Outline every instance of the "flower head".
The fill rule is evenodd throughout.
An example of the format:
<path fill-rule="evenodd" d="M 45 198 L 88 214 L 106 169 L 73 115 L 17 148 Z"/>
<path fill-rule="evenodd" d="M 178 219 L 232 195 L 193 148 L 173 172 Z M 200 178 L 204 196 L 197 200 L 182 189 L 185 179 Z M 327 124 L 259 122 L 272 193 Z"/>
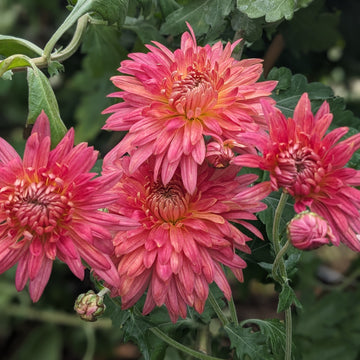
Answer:
<path fill-rule="evenodd" d="M 326 220 L 321 217 L 313 212 L 306 211 L 297 215 L 292 219 L 288 225 L 287 230 L 287 234 L 293 246 L 301 250 L 309 250 L 317 248 L 325 244 L 331 244 L 334 242 L 335 238 L 329 225 Z"/>
<path fill-rule="evenodd" d="M 265 126 L 259 99 L 269 96 L 276 85 L 275 81 L 256 82 L 262 73 L 262 59 L 249 59 L 238 61 L 230 56 L 238 42 L 227 44 L 224 48 L 221 42 L 203 47 L 198 46 L 192 29 L 188 24 L 190 32 L 183 33 L 180 48 L 172 52 L 160 43 L 154 42 L 156 46 L 148 45 L 149 52 L 145 54 L 139 53 L 129 54 L 130 59 L 122 62 L 119 71 L 127 75 L 112 76 L 113 83 L 123 91 L 114 93 L 109 96 L 121 98 L 123 102 L 111 106 L 103 112 L 112 114 L 103 128 L 118 131 L 129 131 L 122 142 L 113 150 L 118 158 L 132 148 L 132 158 L 129 169 L 134 172 L 151 154 L 156 156 L 155 180 L 160 169 L 163 184 L 168 184 L 178 167 L 180 167 L 185 188 L 191 193 L 195 192 L 196 180 L 197 166 L 203 163 L 206 151 L 203 135 L 211 136 L 218 140 L 235 139 L 241 131 L 257 131 L 260 126 Z"/>
<path fill-rule="evenodd" d="M 106 306 L 104 303 L 104 297 L 97 294 L 92 290 L 90 290 L 86 293 L 83 293 L 78 296 L 76 300 L 74 305 L 74 309 L 82 320 L 93 322 L 105 312 Z"/>
<path fill-rule="evenodd" d="M 308 208 L 325 219 L 330 225 L 335 237 L 333 242 L 336 246 L 341 241 L 355 251 L 360 251 L 360 222 L 359 218 L 360 202 L 360 191 L 352 186 L 360 186 L 360 171 L 344 167 L 351 158 L 354 152 L 360 148 L 360 134 L 353 135 L 345 140 L 339 141 L 349 130 L 345 127 L 341 127 L 326 133 L 331 123 L 333 116 L 330 112 L 329 106 L 325 101 L 314 117 L 311 108 L 311 104 L 305 92 L 299 101 L 295 109 L 293 118 L 286 119 L 278 109 L 263 101 L 264 114 L 269 124 L 269 137 L 259 134 L 255 137 L 250 134 L 243 134 L 247 141 L 257 145 L 263 157 L 252 155 L 242 155 L 233 160 L 234 164 L 254 167 L 258 166 L 270 172 L 271 183 L 274 190 L 281 188 L 292 196 L 295 200 L 295 211 L 299 213 Z"/>
<path fill-rule="evenodd" d="M 18 263 L 15 282 L 18 291 L 22 290 L 29 280 L 30 297 L 35 301 L 39 299 L 49 279 L 53 262 L 56 257 L 65 262 L 76 276 L 82 279 L 84 275 L 84 268 L 81 259 L 85 260 L 98 276 L 116 286 L 119 280 L 117 272 L 110 258 L 113 247 L 111 230 L 127 229 L 136 223 L 128 219 L 98 211 L 98 208 L 107 206 L 117 198 L 110 190 L 119 177 L 114 174 L 91 179 L 97 174 L 89 173 L 97 158 L 97 152 L 83 143 L 73 147 L 74 133 L 72 128 L 54 149 L 50 151 L 50 128 L 48 118 L 42 112 L 34 126 L 31 135 L 27 141 L 23 160 L 7 142 L 0 138 L 0 272 L 2 273 Z"/>
<path fill-rule="evenodd" d="M 156 306 L 166 305 L 173 322 L 180 316 L 186 318 L 186 305 L 192 306 L 201 313 L 208 295 L 208 284 L 215 281 L 228 299 L 231 295 L 231 290 L 222 269 L 221 264 L 228 266 L 239 280 L 243 279 L 242 269 L 247 265 L 233 250 L 250 251 L 246 243 L 250 239 L 229 222 L 235 222 L 242 225 L 261 238 L 259 231 L 246 221 L 257 218 L 253 214 L 267 207 L 260 202 L 270 192 L 270 186 L 265 183 L 248 187 L 257 177 L 251 174 L 236 177 L 238 167 L 231 167 L 221 170 L 210 167 L 205 163 L 199 169 L 196 191 L 191 195 L 184 187 L 179 169 L 166 185 L 159 180 L 154 182 L 153 169 L 155 160 L 150 158 L 131 174 L 129 168 L 131 159 L 124 156 L 118 163 L 123 174 L 115 189 L 119 200 L 109 207 L 110 211 L 127 216 L 139 222 L 138 228 L 127 231 L 119 231 L 114 238 L 115 255 L 120 277 L 120 286 L 112 291 L 122 296 L 122 304 L 125 309 L 131 306 L 148 290 L 143 311 L 146 315 Z"/>

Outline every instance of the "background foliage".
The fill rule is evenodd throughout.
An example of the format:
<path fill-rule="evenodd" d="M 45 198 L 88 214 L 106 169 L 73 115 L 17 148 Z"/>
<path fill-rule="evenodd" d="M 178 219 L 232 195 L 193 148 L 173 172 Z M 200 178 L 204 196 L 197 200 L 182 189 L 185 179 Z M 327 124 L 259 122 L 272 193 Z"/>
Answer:
<path fill-rule="evenodd" d="M 147 51 L 145 45 L 155 39 L 173 50 L 179 46 L 181 33 L 187 30 L 185 21 L 191 23 L 200 45 L 243 38 L 245 42 L 234 51 L 238 58 L 257 57 L 264 58 L 264 78 L 280 81 L 273 96 L 284 115 L 290 116 L 302 93 L 308 91 L 314 111 L 327 99 L 335 118 L 333 126 L 350 126 L 352 133 L 360 131 L 360 50 L 358 44 L 358 26 L 360 18 L 360 3 L 356 1 L 326 0 L 276 0 L 272 2 L 260 0 L 130 0 L 124 24 L 107 25 L 97 16 L 97 23 L 89 25 L 80 49 L 63 63 L 64 71 L 59 67 L 44 71 L 44 76 L 49 76 L 59 107 L 59 115 L 68 127 L 75 126 L 77 142 L 86 141 L 95 146 L 103 155 L 118 142 L 123 134 L 100 131 L 106 118 L 101 112 L 115 101 L 105 96 L 116 90 L 109 80 L 129 52 Z M 239 318 L 244 328 L 234 328 L 230 325 L 220 328 L 209 305 L 201 316 L 190 309 L 189 318 L 172 325 L 163 309 L 158 309 L 146 318 L 139 316 L 137 308 L 121 313 L 110 301 L 107 305 L 117 331 L 111 330 L 109 318 L 94 324 L 81 323 L 72 313 L 73 302 L 78 294 L 93 287 L 90 279 L 80 283 L 63 264 L 57 264 L 42 298 L 37 304 L 32 305 L 26 292 L 18 294 L 15 289 L 13 270 L 0 276 L 0 304 L 3 314 L 0 324 L 0 350 L 3 358 L 49 360 L 140 358 L 140 354 L 136 347 L 123 343 L 136 339 L 143 357 L 147 359 L 183 359 L 184 355 L 173 348 L 169 348 L 152 333 L 154 323 L 183 344 L 205 341 L 205 347 L 211 347 L 214 355 L 225 358 L 232 356 L 241 359 L 281 359 L 281 341 L 283 326 L 277 311 L 277 291 L 268 275 L 273 260 L 268 239 L 252 241 L 252 254 L 246 257 L 245 284 L 232 284 Z M 296 359 L 356 360 L 360 358 L 360 295 L 358 274 L 359 258 L 342 247 L 323 249 L 309 253 L 291 252 L 286 263 L 295 291 L 281 291 L 283 304 L 296 302 L 294 337 Z M 66 1 L 1 0 L 0 5 L 0 34 L 15 36 L 29 40 L 42 48 L 69 13 Z M 11 81 L 0 79 L 0 135 L 22 152 L 24 145 L 24 123 L 35 116 L 28 111 L 29 103 L 39 101 L 38 97 L 28 99 L 29 92 L 25 72 L 14 72 Z M 278 199 L 275 194 L 267 198 L 268 210 L 260 215 L 259 226 L 269 230 Z M 70 41 L 73 28 L 56 44 L 59 50 Z M 5 58 L 12 50 L 0 39 L 0 56 Z M 360 169 L 360 154 L 355 154 L 350 166 Z M 292 217 L 292 206 L 288 206 L 288 220 Z M 38 88 L 43 85 L 29 81 L 29 85 Z M 127 1 L 108 1 L 122 5 Z M 230 354 L 229 347 L 235 347 Z"/>

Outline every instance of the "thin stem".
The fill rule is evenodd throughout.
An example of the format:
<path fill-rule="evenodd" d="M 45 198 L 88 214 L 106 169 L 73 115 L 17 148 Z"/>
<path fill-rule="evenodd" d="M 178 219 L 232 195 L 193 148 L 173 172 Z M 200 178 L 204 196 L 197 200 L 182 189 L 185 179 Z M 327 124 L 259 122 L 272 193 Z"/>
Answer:
<path fill-rule="evenodd" d="M 12 316 L 19 317 L 31 320 L 34 320 L 46 322 L 75 327 L 81 327 L 90 326 L 94 328 L 98 328 L 105 329 L 111 328 L 111 319 L 100 319 L 97 321 L 90 324 L 85 322 L 81 320 L 78 316 L 69 314 L 64 312 L 43 310 L 38 310 L 31 307 L 26 306 L 14 305 L 8 305 L 6 308 L 6 314 Z"/>
<path fill-rule="evenodd" d="M 277 275 L 277 273 L 278 269 L 281 263 L 282 262 L 284 261 L 283 258 L 290 244 L 290 243 L 289 239 L 285 244 L 280 250 L 277 254 L 274 261 L 272 269 L 272 274 L 273 278 L 279 277 Z"/>
<path fill-rule="evenodd" d="M 287 249 L 287 244 L 281 250 L 279 229 L 280 227 L 280 222 L 286 203 L 288 195 L 284 191 L 281 195 L 277 208 L 275 212 L 274 217 L 272 233 L 272 239 L 274 250 L 276 257 L 273 266 L 273 278 L 277 281 L 282 285 L 287 281 L 287 274 L 285 265 L 283 257 Z M 292 344 L 292 321 L 291 306 L 285 310 L 285 325 L 286 333 L 285 356 L 285 360 L 291 360 Z M 278 268 L 279 277 L 277 273 Z"/>
<path fill-rule="evenodd" d="M 233 323 L 237 326 L 239 324 L 238 320 L 237 313 L 233 297 L 232 296 L 229 302 L 228 301 L 230 311 L 231 319 Z"/>
<path fill-rule="evenodd" d="M 214 296 L 211 291 L 209 291 L 208 300 L 209 300 L 211 305 L 216 313 L 223 326 L 228 325 L 229 323 L 229 321 L 221 309 Z"/>
<path fill-rule="evenodd" d="M 290 307 L 285 310 L 285 331 L 286 335 L 285 354 L 285 360 L 291 360 L 292 344 L 292 318 L 291 307 Z"/>
<path fill-rule="evenodd" d="M 92 2 L 88 0 L 78 0 L 75 6 L 69 15 L 61 25 L 56 31 L 50 39 L 45 46 L 43 53 L 44 60 L 51 61 L 51 53 L 55 46 L 58 41 L 62 36 L 78 19 L 89 11 L 91 10 Z"/>
<path fill-rule="evenodd" d="M 200 352 L 197 351 L 187 347 L 188 346 L 183 345 L 170 337 L 163 332 L 159 329 L 155 327 L 149 329 L 152 333 L 161 339 L 168 344 L 177 349 L 195 358 L 202 360 L 224 360 L 219 358 L 213 357 L 204 353 Z"/>
<path fill-rule="evenodd" d="M 87 340 L 87 345 L 85 354 L 83 358 L 83 360 L 93 360 L 94 358 L 96 343 L 96 339 L 95 332 L 93 328 L 89 326 L 86 326 L 84 329 Z"/>

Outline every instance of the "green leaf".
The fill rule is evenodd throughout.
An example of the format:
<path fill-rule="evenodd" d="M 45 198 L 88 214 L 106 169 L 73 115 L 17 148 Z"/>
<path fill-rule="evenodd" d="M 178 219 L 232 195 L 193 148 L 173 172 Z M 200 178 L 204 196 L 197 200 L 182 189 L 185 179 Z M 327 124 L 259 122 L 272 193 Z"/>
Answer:
<path fill-rule="evenodd" d="M 29 57 L 37 57 L 42 55 L 42 49 L 36 45 L 27 40 L 11 36 L 0 35 L 0 55 L 6 57 L 16 54 L 21 54 L 25 55 Z"/>
<path fill-rule="evenodd" d="M 157 41 L 161 43 L 165 43 L 165 39 L 160 34 L 158 29 L 152 24 L 147 21 L 142 19 L 126 17 L 126 29 L 132 30 L 136 33 L 143 44 L 148 44 L 152 41 Z"/>
<path fill-rule="evenodd" d="M 28 68 L 27 78 L 29 91 L 29 110 L 27 124 L 33 124 L 43 109 L 49 119 L 51 132 L 51 142 L 52 148 L 56 146 L 64 136 L 67 130 L 61 119 L 58 106 L 57 101 L 48 79 L 39 69 Z"/>
<path fill-rule="evenodd" d="M 282 289 L 279 295 L 279 301 L 277 311 L 279 313 L 287 309 L 294 303 L 296 307 L 301 308 L 303 307 L 297 298 L 296 295 L 294 291 L 286 281 L 282 286 Z"/>
<path fill-rule="evenodd" d="M 48 66 L 48 68 L 47 69 L 51 77 L 56 75 L 64 71 L 64 67 L 60 62 L 56 61 L 52 61 Z"/>
<path fill-rule="evenodd" d="M 91 9 L 100 15 L 103 19 L 108 21 L 109 25 L 114 24 L 116 21 L 118 25 L 122 25 L 124 23 L 128 8 L 129 0 L 89 0 L 92 1 L 92 5 Z"/>
<path fill-rule="evenodd" d="M 274 0 L 270 1 L 258 0 L 237 0 L 237 9 L 246 14 L 251 18 L 257 18 L 265 16 L 266 22 L 273 22 L 283 19 L 290 20 L 293 16 L 295 11 L 301 7 L 308 5 L 312 0 L 305 0 L 301 1 L 291 0 Z"/>
<path fill-rule="evenodd" d="M 5 59 L 0 62 L 0 77 L 1 77 L 8 71 L 14 68 L 21 67 L 26 67 L 31 66 L 30 59 L 23 55 L 13 55 Z M 9 79 L 8 75 L 7 74 L 4 78 Z"/>
<path fill-rule="evenodd" d="M 275 90 L 277 93 L 281 90 L 286 90 L 290 88 L 291 84 L 292 73 L 290 69 L 283 67 L 278 68 L 274 67 L 270 72 L 267 77 L 267 80 L 274 80 L 278 81 L 278 83 Z"/>
<path fill-rule="evenodd" d="M 249 42 L 254 42 L 261 38 L 263 30 L 263 23 L 264 23 L 262 19 L 253 19 L 249 18 L 246 14 L 236 10 L 231 18 L 231 24 L 232 28 L 236 31 L 241 32 L 241 37 Z"/>
<path fill-rule="evenodd" d="M 118 38 L 120 34 L 118 30 L 109 26 L 97 25 L 90 26 L 85 37 L 82 45 L 81 52 L 87 54 L 86 58 L 84 60 L 84 66 L 91 76 L 92 77 L 102 78 L 106 72 L 114 72 L 120 63 L 120 60 L 126 56 L 125 52 L 119 44 Z"/>
<path fill-rule="evenodd" d="M 241 360 L 249 359 L 254 360 L 263 360 L 270 359 L 269 354 L 264 346 L 265 342 L 265 336 L 259 332 L 253 332 L 251 328 L 244 328 L 240 326 L 236 326 L 232 324 L 228 324 L 224 328 L 228 335 L 231 343 L 231 348 L 235 349 L 237 357 Z"/>
<path fill-rule="evenodd" d="M 334 13 L 325 12 L 324 5 L 325 0 L 320 0 L 312 3 L 308 8 L 299 10 L 290 22 L 283 23 L 280 30 L 284 37 L 287 44 L 292 44 L 288 47 L 293 51 L 298 51 L 306 53 L 310 51 L 319 52 L 325 51 L 342 39 L 338 28 L 340 19 L 340 12 Z"/>
<path fill-rule="evenodd" d="M 159 6 L 164 16 L 165 17 L 169 15 L 171 13 L 175 11 L 180 8 L 180 5 L 174 0 L 159 0 Z"/>
<path fill-rule="evenodd" d="M 266 338 L 266 342 L 270 348 L 272 353 L 278 358 L 284 358 L 285 345 L 286 341 L 286 336 L 284 322 L 277 319 L 266 320 L 254 319 L 249 319 L 242 322 L 241 325 L 248 324 L 255 324 L 259 326 L 261 332 Z"/>
<path fill-rule="evenodd" d="M 187 22 L 191 25 L 195 32 L 196 36 L 200 36 L 208 32 L 210 27 L 215 27 L 224 22 L 224 17 L 228 15 L 232 8 L 232 0 L 195 0 L 190 2 L 181 8 L 173 12 L 167 17 L 160 30 L 162 34 L 166 34 L 177 35 L 187 30 L 186 23 Z"/>
<path fill-rule="evenodd" d="M 13 74 L 12 70 L 8 70 L 6 71 L 5 71 L 3 75 L 2 74 L 1 79 L 6 80 L 12 80 Z"/>

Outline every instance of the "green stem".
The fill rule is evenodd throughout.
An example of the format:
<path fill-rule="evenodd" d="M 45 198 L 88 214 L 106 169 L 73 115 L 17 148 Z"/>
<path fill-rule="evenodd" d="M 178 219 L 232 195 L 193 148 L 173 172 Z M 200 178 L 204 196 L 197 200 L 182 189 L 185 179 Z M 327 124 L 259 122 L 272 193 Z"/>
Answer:
<path fill-rule="evenodd" d="M 221 309 L 214 296 L 210 290 L 209 291 L 208 300 L 209 300 L 211 305 L 216 313 L 223 326 L 224 326 L 229 324 L 229 321 Z"/>
<path fill-rule="evenodd" d="M 0 62 L 0 78 L 14 60 L 18 59 L 22 59 L 26 61 L 30 65 L 33 67 L 35 66 L 39 68 L 47 67 L 49 62 L 53 61 L 57 61 L 61 62 L 67 59 L 74 54 L 79 47 L 86 30 L 90 18 L 88 14 L 86 14 L 81 17 L 78 20 L 77 26 L 72 39 L 68 45 L 62 50 L 56 53 L 51 54 L 49 59 L 44 56 L 33 58 L 29 58 L 24 55 L 20 54 L 16 54 L 8 57 Z M 15 66 L 10 70 L 17 71 L 22 71 L 28 68 L 23 63 L 19 66 Z"/>
<path fill-rule="evenodd" d="M 287 274 L 285 265 L 283 257 L 287 249 L 287 244 L 281 250 L 279 229 L 280 227 L 280 222 L 286 203 L 288 196 L 284 191 L 281 195 L 276 211 L 275 211 L 273 224 L 272 237 L 273 246 L 276 257 L 273 266 L 273 278 L 277 281 L 282 285 L 287 281 Z M 285 356 L 285 360 L 291 360 L 292 344 L 292 321 L 291 306 L 285 310 L 285 325 L 286 333 Z M 277 273 L 277 272 L 279 272 L 279 277 Z"/>
<path fill-rule="evenodd" d="M 26 319 L 40 321 L 62 325 L 76 327 L 83 327 L 90 326 L 94 328 L 105 329 L 111 328 L 111 319 L 99 319 L 97 322 L 89 323 L 82 321 L 78 316 L 69 314 L 64 312 L 55 311 L 39 310 L 27 306 L 13 305 L 6 305 L 6 314 L 11 316 L 24 318 Z"/>
<path fill-rule="evenodd" d="M 51 53 L 55 46 L 58 41 L 67 30 L 81 17 L 85 14 L 90 11 L 92 5 L 92 1 L 86 0 L 78 0 L 75 6 L 69 15 L 61 25 L 56 31 L 45 46 L 43 53 L 43 57 L 44 57 L 46 61 L 50 62 L 51 58 Z"/>
<path fill-rule="evenodd" d="M 279 277 L 277 274 L 278 269 L 281 263 L 284 262 L 283 258 L 290 244 L 290 243 L 289 239 L 281 249 L 280 249 L 275 258 L 272 269 L 272 276 L 274 279 L 277 278 L 279 279 Z M 282 279 L 281 276 L 280 279 Z"/>
<path fill-rule="evenodd" d="M 230 311 L 231 319 L 233 323 L 237 326 L 239 324 L 237 314 L 235 305 L 233 297 L 232 296 L 229 302 L 228 301 Z"/>
<path fill-rule="evenodd" d="M 86 29 L 89 22 L 90 17 L 87 13 L 78 19 L 77 25 L 73 36 L 69 44 L 62 50 L 57 53 L 52 54 L 50 58 L 51 61 L 58 61 L 60 62 L 65 60 L 71 56 L 76 52 L 80 45 Z"/>
<path fill-rule="evenodd" d="M 94 358 L 96 343 L 96 338 L 94 329 L 92 327 L 86 326 L 84 329 L 87 341 L 87 345 L 85 354 L 83 358 L 83 360 L 93 360 Z"/>
<path fill-rule="evenodd" d="M 219 358 L 213 357 L 204 353 L 202 353 L 187 347 L 187 346 L 183 345 L 170 337 L 163 332 L 159 329 L 155 327 L 149 329 L 152 333 L 161 339 L 168 344 L 177 349 L 197 359 L 204 360 L 224 360 Z"/>

